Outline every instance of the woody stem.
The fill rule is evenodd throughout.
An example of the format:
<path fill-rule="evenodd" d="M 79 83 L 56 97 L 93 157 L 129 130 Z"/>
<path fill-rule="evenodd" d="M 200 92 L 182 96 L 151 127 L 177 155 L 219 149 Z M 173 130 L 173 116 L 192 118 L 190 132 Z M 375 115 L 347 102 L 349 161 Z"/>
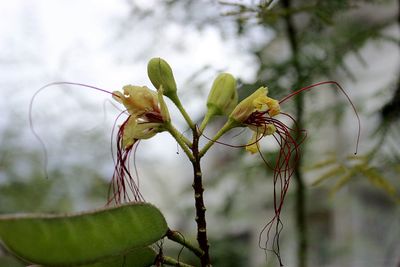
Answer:
<path fill-rule="evenodd" d="M 202 175 L 200 161 L 201 157 L 199 151 L 199 134 L 196 129 L 193 133 L 193 144 L 192 149 L 194 160 L 192 161 L 194 176 L 194 180 L 192 186 L 194 190 L 195 202 L 196 213 L 197 233 L 197 240 L 200 248 L 204 253 L 200 258 L 202 267 L 211 267 L 211 263 L 209 253 L 209 245 L 207 235 L 206 221 L 205 214 L 206 210 L 203 198 L 203 193 L 204 191 L 202 179 Z"/>

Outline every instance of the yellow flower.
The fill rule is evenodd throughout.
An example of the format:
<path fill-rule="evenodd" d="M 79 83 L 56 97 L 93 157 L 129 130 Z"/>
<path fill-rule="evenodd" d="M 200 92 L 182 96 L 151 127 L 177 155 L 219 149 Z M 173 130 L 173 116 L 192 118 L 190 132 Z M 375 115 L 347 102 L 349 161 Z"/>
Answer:
<path fill-rule="evenodd" d="M 273 134 L 276 130 L 276 127 L 272 124 L 265 124 L 264 126 L 260 126 L 256 127 L 251 126 L 249 127 L 253 130 L 253 134 L 252 137 L 246 146 L 246 150 L 253 154 L 259 151 L 259 146 L 258 141 L 264 136 Z"/>
<path fill-rule="evenodd" d="M 124 105 L 127 110 L 131 115 L 140 116 L 147 112 L 160 112 L 158 104 L 158 100 L 157 93 L 151 90 L 145 86 L 142 87 L 138 86 L 127 85 L 123 87 L 123 93 L 117 91 L 113 92 L 113 98 Z"/>
<path fill-rule="evenodd" d="M 121 125 L 119 134 L 122 136 L 122 147 L 126 149 L 132 146 L 137 140 L 150 138 L 159 132 L 164 131 L 164 123 L 170 121 L 170 116 L 162 95 L 162 88 L 156 92 L 151 90 L 145 86 L 144 87 L 128 85 L 123 87 L 123 93 L 117 91 L 113 92 L 113 98 L 124 105 L 130 115 L 126 121 Z"/>
<path fill-rule="evenodd" d="M 136 141 L 142 139 L 148 139 L 152 137 L 156 134 L 161 130 L 160 123 L 142 122 L 138 122 L 137 118 L 131 115 L 127 120 L 125 124 L 123 124 L 122 139 L 122 144 L 123 148 L 127 148 L 133 146 Z"/>
<path fill-rule="evenodd" d="M 279 103 L 277 100 L 267 97 L 268 89 L 267 87 L 261 87 L 251 95 L 240 102 L 233 111 L 230 116 L 230 118 L 239 123 L 244 123 L 250 116 L 252 114 L 257 111 L 262 112 L 268 111 L 268 114 L 272 117 L 280 113 L 280 108 Z"/>
<path fill-rule="evenodd" d="M 251 95 L 240 102 L 231 113 L 230 120 L 234 123 L 241 126 L 247 126 L 254 132 L 252 137 L 246 147 L 246 150 L 252 153 L 256 153 L 258 150 L 258 141 L 264 136 L 273 134 L 276 130 L 275 126 L 271 122 L 271 117 L 278 115 L 280 111 L 279 101 L 278 101 L 267 96 L 268 91 L 267 87 L 261 87 Z"/>

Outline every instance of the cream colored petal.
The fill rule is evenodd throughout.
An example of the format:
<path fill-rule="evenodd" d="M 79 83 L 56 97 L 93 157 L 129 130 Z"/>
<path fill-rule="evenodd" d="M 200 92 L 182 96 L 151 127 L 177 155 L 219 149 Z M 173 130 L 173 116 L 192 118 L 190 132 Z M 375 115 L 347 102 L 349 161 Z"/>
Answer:
<path fill-rule="evenodd" d="M 253 131 L 258 134 L 258 135 L 263 136 L 271 135 L 276 132 L 276 127 L 272 124 L 266 124 L 262 126 L 257 126 L 249 125 L 248 127 Z"/>
<path fill-rule="evenodd" d="M 123 103 L 126 108 L 129 112 L 129 113 L 134 115 L 139 116 L 147 112 L 159 112 L 158 101 L 156 92 L 151 90 L 145 86 L 142 87 L 138 86 L 127 85 L 123 87 L 124 95 Z"/>
<path fill-rule="evenodd" d="M 134 138 L 137 139 L 148 139 L 152 137 L 157 134 L 160 130 L 161 123 L 152 123 L 142 122 L 144 123 L 139 123 L 137 124 L 133 133 Z"/>
<path fill-rule="evenodd" d="M 122 145 L 125 149 L 131 146 L 135 143 L 135 129 L 137 125 L 137 120 L 135 116 L 131 115 L 128 120 L 126 124 L 124 126 L 122 140 Z"/>
<path fill-rule="evenodd" d="M 268 106 L 268 112 L 271 117 L 278 115 L 280 112 L 280 107 L 279 102 L 278 100 L 267 97 L 266 103 Z"/>
<path fill-rule="evenodd" d="M 258 142 L 257 141 L 259 137 L 256 132 L 254 132 L 252 137 L 246 146 L 246 151 L 247 151 L 253 154 L 258 152 L 259 148 Z"/>
<path fill-rule="evenodd" d="M 257 107 L 254 105 L 258 102 L 254 103 L 256 99 L 260 98 L 265 97 L 268 91 L 267 87 L 261 87 L 252 94 L 240 102 L 231 113 L 230 118 L 231 118 L 238 122 L 243 122 L 255 111 Z"/>
<path fill-rule="evenodd" d="M 268 109 L 268 105 L 266 103 L 268 99 L 268 97 L 264 95 L 263 95 L 254 99 L 253 102 L 254 109 L 258 111 L 266 111 Z"/>
<path fill-rule="evenodd" d="M 140 122 L 138 120 L 135 116 L 131 115 L 124 127 L 123 131 L 122 144 L 124 148 L 127 148 L 133 145 L 136 141 L 137 140 L 145 139 L 149 139 L 162 130 L 161 127 L 162 124 L 158 123 L 154 123 Z"/>

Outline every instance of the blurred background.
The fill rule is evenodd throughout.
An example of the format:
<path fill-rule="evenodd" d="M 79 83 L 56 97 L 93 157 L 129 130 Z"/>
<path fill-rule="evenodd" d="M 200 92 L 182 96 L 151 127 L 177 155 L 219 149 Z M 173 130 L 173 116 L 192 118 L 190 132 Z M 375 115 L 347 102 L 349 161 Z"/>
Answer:
<path fill-rule="evenodd" d="M 282 216 L 281 253 L 285 266 L 394 266 L 400 266 L 400 178 L 400 151 L 399 2 L 394 0 L 280 1 L 143 0 L 85 1 L 13 0 L 0 3 L 0 214 L 22 212 L 64 212 L 85 210 L 106 205 L 108 187 L 114 168 L 112 155 L 113 129 L 120 111 L 108 94 L 78 86 L 53 86 L 38 92 L 39 88 L 51 82 L 64 81 L 83 83 L 114 91 L 127 84 L 150 86 L 146 69 L 147 61 L 154 56 L 167 59 L 174 71 L 180 96 L 191 117 L 199 121 L 205 111 L 205 101 L 214 77 L 221 71 L 232 73 L 239 80 L 239 96 L 244 98 L 262 85 L 268 85 L 271 96 L 280 99 L 292 91 L 319 81 L 334 80 L 343 86 L 356 106 L 362 125 L 358 155 L 354 156 L 357 133 L 357 120 L 349 104 L 341 93 L 333 87 L 324 86 L 293 98 L 284 104 L 283 110 L 293 115 L 308 135 L 302 149 L 302 159 L 292 179 Z M 214 266 L 278 266 L 275 257 L 258 248 L 258 236 L 273 214 L 272 174 L 258 155 L 248 155 L 243 150 L 217 145 L 211 149 L 203 163 L 206 191 L 207 220 Z M 184 233 L 187 238 L 195 239 L 194 206 L 190 164 L 171 137 L 164 133 L 138 144 L 136 160 L 143 198 L 159 207 L 165 214 L 171 228 Z M 0 266 L 21 266 L 25 265 L 0 246 Z M 277 156 L 278 146 L 266 137 L 261 146 L 265 157 L 272 160 Z M 244 144 L 249 136 L 245 133 L 238 136 L 226 135 L 223 142 Z M 174 122 L 183 133 L 187 130 L 178 112 L 170 105 Z M 212 136 L 224 122 L 224 117 L 216 120 L 207 128 L 206 135 Z M 172 256 L 177 256 L 180 248 L 165 241 L 164 245 Z M 190 253 L 184 250 L 180 257 L 190 262 Z M 44 145 L 33 135 L 30 121 Z"/>

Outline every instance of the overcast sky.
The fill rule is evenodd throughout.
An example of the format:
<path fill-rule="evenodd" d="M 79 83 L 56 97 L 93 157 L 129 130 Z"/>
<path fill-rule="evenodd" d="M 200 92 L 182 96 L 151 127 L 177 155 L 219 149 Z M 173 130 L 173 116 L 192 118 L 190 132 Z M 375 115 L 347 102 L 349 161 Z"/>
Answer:
<path fill-rule="evenodd" d="M 255 78 L 256 60 L 248 49 L 264 42 L 273 34 L 256 26 L 245 36 L 238 38 L 234 33 L 232 25 L 223 16 L 219 22 L 224 30 L 224 36 L 214 27 L 206 26 L 199 30 L 192 24 L 182 23 L 186 10 L 174 10 L 174 19 L 169 19 L 159 0 L 145 1 L 132 1 L 147 13 L 147 17 L 133 11 L 129 1 L 69 0 L 15 0 L 0 2 L 0 113 L 0 131 L 14 125 L 26 133 L 20 143 L 25 142 L 29 145 L 39 145 L 29 130 L 28 108 L 34 94 L 40 87 L 50 82 L 59 81 L 80 82 L 100 87 L 111 91 L 120 89 L 124 84 L 146 85 L 151 86 L 146 73 L 146 65 L 149 58 L 160 56 L 166 59 L 173 67 L 180 92 L 190 113 L 196 118 L 205 108 L 206 93 L 217 71 L 227 71 L 244 80 L 250 82 Z M 33 109 L 35 128 L 48 146 L 50 163 L 55 162 L 62 157 L 54 147 L 60 146 L 64 153 L 77 160 L 87 153 L 79 150 L 79 137 L 69 136 L 70 152 L 61 142 L 65 136 L 61 132 L 71 129 L 84 134 L 94 129 L 103 131 L 104 141 L 95 145 L 104 147 L 103 154 L 109 154 L 109 143 L 113 122 L 119 111 L 105 100 L 110 99 L 109 95 L 79 87 L 50 87 L 36 96 Z M 371 94 L 382 82 L 394 78 L 399 59 L 398 49 L 394 45 L 380 44 L 369 44 L 362 52 L 368 65 L 363 65 L 354 57 L 347 58 L 352 70 L 361 78 L 356 82 L 340 81 L 349 91 L 355 102 L 362 101 L 362 94 Z M 199 1 L 199 10 L 194 15 L 194 20 L 201 20 L 209 14 L 214 15 L 224 11 L 216 1 Z M 157 136 L 155 143 L 150 142 L 148 147 L 160 149 L 159 141 L 171 155 L 176 153 L 176 145 L 167 134 Z M 199 83 L 204 85 L 203 94 L 195 93 L 189 89 Z M 205 66 L 210 67 L 198 77 L 188 78 Z M 387 32 L 398 35 L 398 30 L 393 26 Z M 354 129 L 349 126 L 348 133 L 354 137 Z M 182 121 L 180 116 L 172 109 L 176 119 Z M 372 104 L 371 111 L 377 107 Z M 165 157 L 171 160 L 175 157 Z"/>
<path fill-rule="evenodd" d="M 12 152 L 17 155 L 16 170 L 29 180 L 30 174 L 29 162 L 23 154 L 31 148 L 40 150 L 40 143 L 34 137 L 29 127 L 29 105 L 38 89 L 48 83 L 58 81 L 80 82 L 100 87 L 110 91 L 117 90 L 127 84 L 152 86 L 147 77 L 147 61 L 152 57 L 163 57 L 169 62 L 173 69 L 184 102 L 190 114 L 197 118 L 205 108 L 206 93 L 218 71 L 227 71 L 248 82 L 254 79 L 257 67 L 255 58 L 248 52 L 249 48 L 264 42 L 269 34 L 257 27 L 242 38 L 235 37 L 232 26 L 224 21 L 224 36 L 215 28 L 207 26 L 198 31 L 193 25 L 180 23 L 179 15 L 184 19 L 185 10 L 176 10 L 173 14 L 177 16 L 174 20 L 165 17 L 165 12 L 156 1 L 134 1 L 143 11 L 152 13 L 145 16 L 133 11 L 128 1 L 70 0 L 16 0 L 0 2 L 0 130 L 2 142 L 14 147 Z M 34 99 L 32 116 L 35 129 L 46 145 L 49 171 L 54 168 L 68 171 L 68 165 L 96 169 L 104 179 L 110 180 L 113 169 L 110 146 L 113 123 L 119 112 L 111 103 L 109 95 L 82 87 L 66 86 L 55 86 L 40 92 Z M 158 134 L 154 140 L 144 142 L 139 147 L 137 160 L 143 177 L 165 175 L 165 166 L 169 169 L 168 175 L 187 177 L 188 171 L 183 153 L 177 155 L 177 144 L 166 134 Z M 204 12 L 196 13 L 201 20 L 207 12 L 222 12 L 212 3 Z M 71 180 L 69 185 L 74 192 L 88 182 L 80 179 L 79 184 Z M 178 193 L 180 179 L 174 179 L 175 185 L 171 184 L 170 194 Z M 154 186 L 142 181 L 142 191 L 154 190 Z M 182 119 L 173 107 L 171 111 L 179 126 Z M 160 167 L 143 170 L 148 161 Z M 193 91 L 198 84 L 204 84 L 203 93 Z M 0 172 L 0 183 L 10 179 Z M 83 201 L 76 199 L 78 209 L 84 208 Z M 209 67 L 197 77 L 191 76 L 205 67 Z M 6 131 L 18 131 L 9 137 L 4 137 Z M 94 160 L 98 164 L 91 166 L 83 165 Z M 100 138 L 93 138 L 92 133 L 100 134 Z M 71 174 L 64 173 L 68 180 Z"/>

